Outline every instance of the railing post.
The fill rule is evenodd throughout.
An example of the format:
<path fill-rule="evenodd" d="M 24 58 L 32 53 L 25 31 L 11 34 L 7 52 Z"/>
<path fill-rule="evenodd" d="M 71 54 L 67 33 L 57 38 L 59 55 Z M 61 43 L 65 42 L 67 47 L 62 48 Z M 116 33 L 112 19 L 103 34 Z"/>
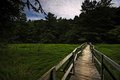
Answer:
<path fill-rule="evenodd" d="M 75 61 L 74 60 L 75 56 L 75 52 L 74 51 L 72 57 L 73 69 L 73 74 L 75 74 Z"/>
<path fill-rule="evenodd" d="M 69 58 L 68 62 L 64 68 L 65 69 L 61 69 L 62 72 L 63 70 L 64 74 L 68 66 L 71 62 L 72 57 L 70 58 Z"/>
<path fill-rule="evenodd" d="M 92 61 L 94 64 L 94 53 L 92 49 Z"/>
<path fill-rule="evenodd" d="M 101 80 L 104 80 L 104 72 L 103 74 L 104 69 L 104 65 L 103 61 L 104 57 L 105 56 L 101 55 Z"/>
<path fill-rule="evenodd" d="M 51 80 L 56 80 L 56 69 L 54 67 L 51 72 L 50 79 Z"/>
<path fill-rule="evenodd" d="M 81 52 L 79 54 L 79 50 L 80 52 L 81 50 L 82 49 L 78 48 L 77 48 L 78 50 L 77 54 L 78 52 L 77 56 L 76 61 L 78 59 Z"/>
<path fill-rule="evenodd" d="M 90 42 L 90 47 L 92 55 L 92 62 L 94 62 L 94 47 Z"/>

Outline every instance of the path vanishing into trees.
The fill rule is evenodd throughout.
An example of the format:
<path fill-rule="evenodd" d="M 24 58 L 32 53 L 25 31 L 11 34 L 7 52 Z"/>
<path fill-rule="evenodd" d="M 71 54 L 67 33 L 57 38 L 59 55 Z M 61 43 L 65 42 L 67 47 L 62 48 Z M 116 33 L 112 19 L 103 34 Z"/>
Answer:
<path fill-rule="evenodd" d="M 81 55 L 75 63 L 75 75 L 72 75 L 70 79 L 71 80 L 101 80 L 100 77 L 100 75 L 97 70 L 95 66 L 94 67 L 94 63 L 92 63 L 92 54 L 90 48 L 90 47 L 88 44 L 87 47 L 83 50 L 82 57 Z"/>

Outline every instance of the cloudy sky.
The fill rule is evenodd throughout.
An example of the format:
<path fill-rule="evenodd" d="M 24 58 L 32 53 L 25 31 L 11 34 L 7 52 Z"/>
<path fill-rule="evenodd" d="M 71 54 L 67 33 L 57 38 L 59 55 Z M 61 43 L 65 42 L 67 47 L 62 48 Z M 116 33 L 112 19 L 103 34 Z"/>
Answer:
<path fill-rule="evenodd" d="M 68 19 L 71 19 L 69 18 L 73 19 L 75 15 L 79 15 L 80 14 L 81 6 L 81 5 L 84 0 L 40 0 L 41 4 L 43 8 L 46 13 L 49 12 L 53 13 L 54 14 L 59 18 L 60 17 Z M 27 9 L 26 8 L 25 12 L 27 16 L 28 19 L 35 20 L 40 19 L 44 19 L 44 15 L 39 13 L 37 13 L 31 10 L 30 11 Z M 113 2 L 115 6 L 120 4 L 120 1 L 118 0 L 113 0 Z"/>

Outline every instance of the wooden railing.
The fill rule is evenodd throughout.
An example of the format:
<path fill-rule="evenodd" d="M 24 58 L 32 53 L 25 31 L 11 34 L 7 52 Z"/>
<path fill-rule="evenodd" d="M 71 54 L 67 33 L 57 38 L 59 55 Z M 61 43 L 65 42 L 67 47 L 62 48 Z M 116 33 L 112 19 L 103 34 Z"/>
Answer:
<path fill-rule="evenodd" d="M 57 80 L 58 79 L 57 76 L 58 75 L 60 74 L 57 74 L 59 70 L 60 71 L 63 71 L 64 72 L 63 76 L 58 80 L 67 80 L 65 79 L 67 78 L 69 74 L 74 74 L 75 72 L 74 64 L 77 59 L 82 52 L 86 45 L 86 43 L 83 43 L 83 44 L 76 48 L 68 55 L 61 61 L 58 63 L 60 64 L 58 64 L 55 66 L 54 66 L 48 71 L 39 79 L 37 80 Z"/>
<path fill-rule="evenodd" d="M 99 51 L 95 49 L 93 45 L 91 44 L 90 43 L 91 48 L 90 46 L 92 53 L 92 60 L 95 64 L 101 76 L 101 80 L 120 80 L 120 65 L 118 64 L 114 61 Z"/>

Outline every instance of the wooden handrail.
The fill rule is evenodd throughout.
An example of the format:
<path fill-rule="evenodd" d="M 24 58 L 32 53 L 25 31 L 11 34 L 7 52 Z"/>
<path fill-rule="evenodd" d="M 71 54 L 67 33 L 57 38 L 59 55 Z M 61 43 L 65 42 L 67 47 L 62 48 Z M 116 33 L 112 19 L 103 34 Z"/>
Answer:
<path fill-rule="evenodd" d="M 85 47 L 86 45 L 86 43 L 83 43 L 83 44 L 74 49 L 71 53 L 67 55 L 64 59 L 59 62 L 59 64 L 57 64 L 57 65 L 53 67 L 48 71 L 39 79 L 37 80 L 56 80 L 56 71 L 58 71 L 68 60 L 71 60 L 72 63 L 70 65 L 66 65 L 68 68 L 66 72 L 64 74 L 61 80 L 66 80 L 67 77 L 69 73 L 72 73 L 72 72 L 69 71 L 73 70 L 73 74 L 74 74 L 74 63 L 77 59 L 79 55 Z M 71 58 L 72 59 L 70 59 L 70 58 Z"/>
<path fill-rule="evenodd" d="M 71 53 L 67 56 L 61 61 L 59 62 L 61 63 L 57 64 L 55 68 L 56 68 L 57 71 L 69 58 L 73 55 L 73 52 Z"/>
<path fill-rule="evenodd" d="M 50 76 L 52 71 L 55 67 L 56 66 L 53 67 L 47 71 L 43 76 L 42 74 L 42 77 L 37 80 L 49 80 L 51 76 Z"/>
<path fill-rule="evenodd" d="M 119 71 L 120 71 L 120 65 L 118 64 L 114 61 L 99 51 L 95 49 L 94 49 L 97 53 L 103 55 L 105 60 L 107 60 L 113 67 Z"/>
<path fill-rule="evenodd" d="M 103 61 L 105 60 L 114 68 L 119 72 L 120 72 L 120 65 L 118 64 L 114 61 L 99 51 L 95 49 L 93 45 L 91 43 L 90 45 L 92 54 L 93 58 L 92 56 L 93 59 L 92 60 L 95 62 L 96 61 L 98 65 L 99 63 L 99 65 L 101 69 L 101 73 L 100 71 L 101 75 L 101 80 L 104 80 L 104 68 L 106 70 L 113 80 L 120 80 L 118 79 L 117 79 L 108 67 L 108 65 L 105 65 L 107 64 Z M 99 55 L 99 58 L 95 57 Z M 95 55 L 96 54 L 98 55 Z M 95 61 L 94 61 L 94 60 L 95 60 Z"/>
<path fill-rule="evenodd" d="M 67 77 L 71 70 L 73 66 L 73 63 L 72 63 L 64 75 L 61 80 L 66 80 Z"/>

